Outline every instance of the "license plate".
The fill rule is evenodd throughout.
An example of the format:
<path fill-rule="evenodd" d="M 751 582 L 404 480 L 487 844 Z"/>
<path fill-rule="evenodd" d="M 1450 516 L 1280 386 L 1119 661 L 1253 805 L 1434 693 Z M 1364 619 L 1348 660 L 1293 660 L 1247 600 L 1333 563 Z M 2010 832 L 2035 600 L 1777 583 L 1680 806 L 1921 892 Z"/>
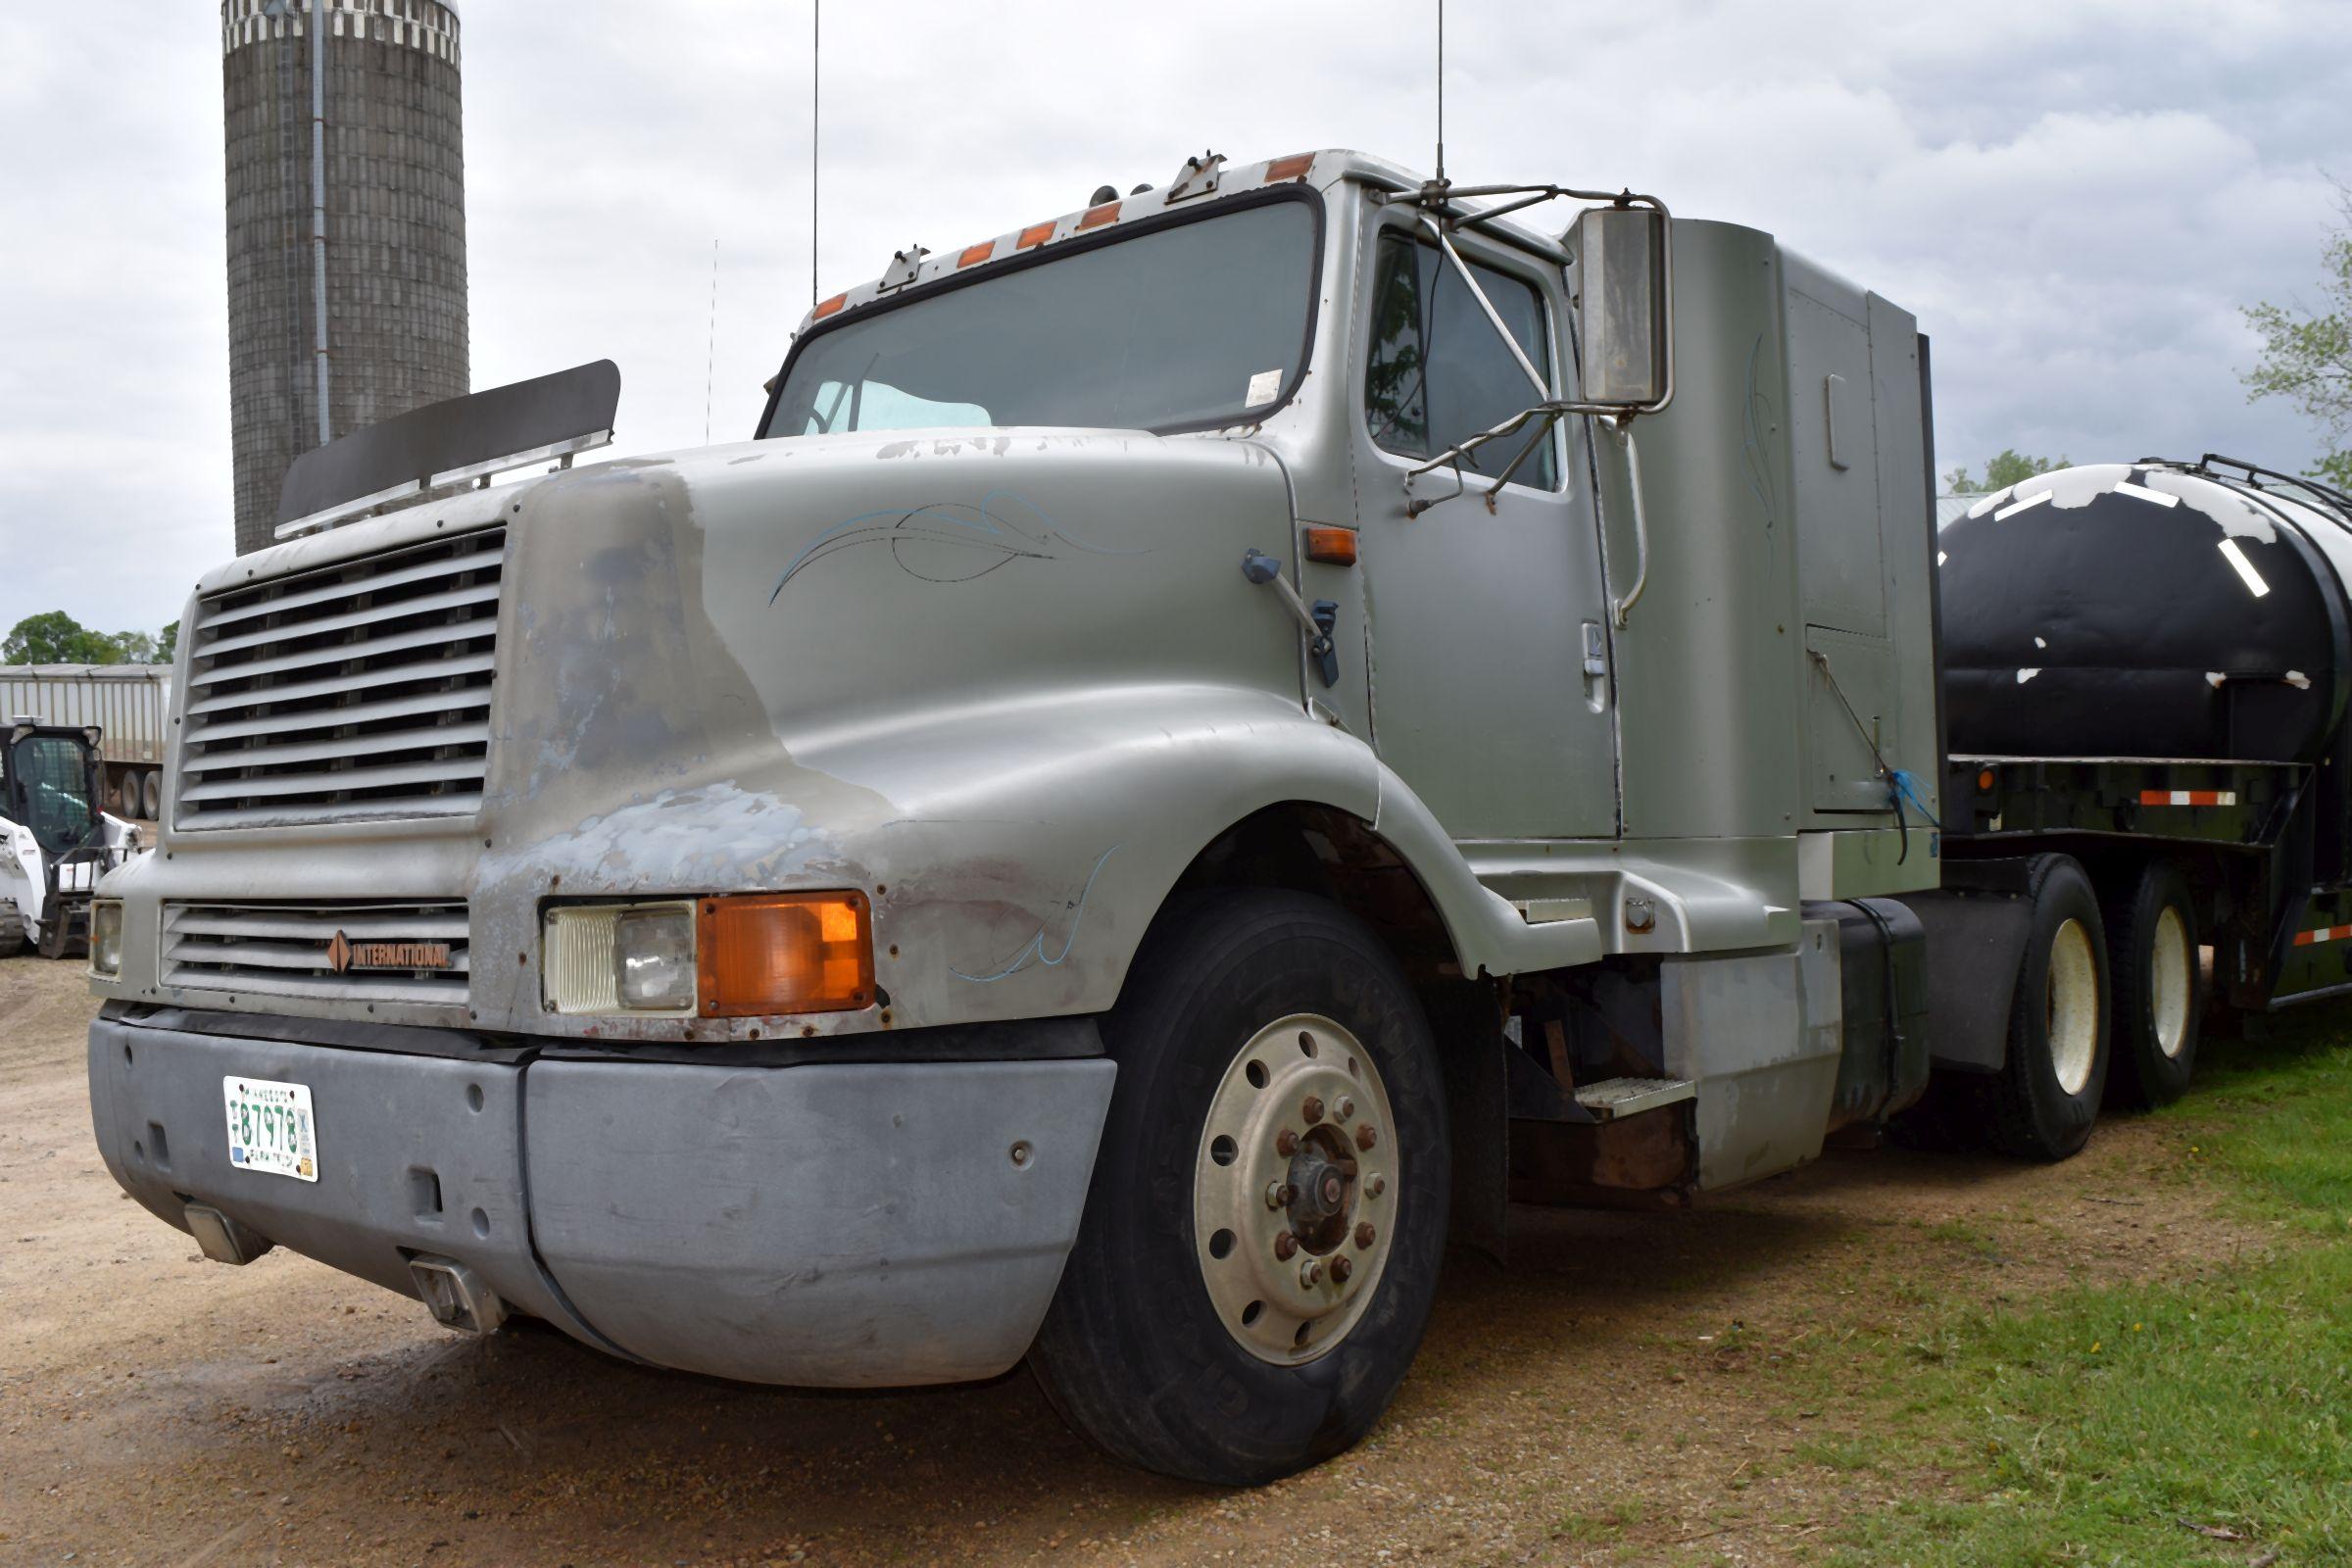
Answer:
<path fill-rule="evenodd" d="M 223 1080 L 230 1163 L 238 1168 L 316 1182 L 318 1178 L 316 1129 L 310 1089 L 303 1085 L 229 1076 Z"/>

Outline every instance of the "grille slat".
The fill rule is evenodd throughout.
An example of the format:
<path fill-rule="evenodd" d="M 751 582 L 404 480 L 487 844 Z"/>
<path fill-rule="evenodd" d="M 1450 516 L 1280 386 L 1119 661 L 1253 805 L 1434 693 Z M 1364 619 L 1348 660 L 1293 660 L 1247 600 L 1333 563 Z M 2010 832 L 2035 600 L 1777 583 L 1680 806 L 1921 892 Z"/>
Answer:
<path fill-rule="evenodd" d="M 474 813 L 484 787 L 505 532 L 494 528 L 225 592 L 200 606 L 191 639 L 174 823 L 181 830 Z"/>
<path fill-rule="evenodd" d="M 413 749 L 416 744 L 412 731 L 402 730 L 300 744 L 250 747 L 216 751 L 182 763 L 190 771 L 212 772 L 243 766 L 259 766 L 371 755 Z M 442 727 L 438 735 L 442 745 L 485 744 L 489 735 L 486 721 Z"/>
<path fill-rule="evenodd" d="M 470 990 L 467 913 L 463 904 L 166 904 L 163 918 L 162 981 L 169 988 L 254 996 L 465 1005 Z M 373 943 L 438 945 L 447 949 L 444 967 L 378 967 L 365 945 Z M 334 967 L 339 936 L 346 967 Z"/>

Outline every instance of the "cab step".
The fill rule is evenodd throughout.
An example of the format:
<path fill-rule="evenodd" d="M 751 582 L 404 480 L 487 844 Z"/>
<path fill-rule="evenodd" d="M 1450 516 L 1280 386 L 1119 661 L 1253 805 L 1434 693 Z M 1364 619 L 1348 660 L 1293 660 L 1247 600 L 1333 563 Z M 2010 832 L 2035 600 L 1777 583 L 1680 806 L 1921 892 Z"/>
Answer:
<path fill-rule="evenodd" d="M 1576 1087 L 1572 1098 L 1598 1121 L 1613 1121 L 1693 1099 L 1696 1089 L 1692 1081 L 1658 1078 L 1618 1077 Z"/>

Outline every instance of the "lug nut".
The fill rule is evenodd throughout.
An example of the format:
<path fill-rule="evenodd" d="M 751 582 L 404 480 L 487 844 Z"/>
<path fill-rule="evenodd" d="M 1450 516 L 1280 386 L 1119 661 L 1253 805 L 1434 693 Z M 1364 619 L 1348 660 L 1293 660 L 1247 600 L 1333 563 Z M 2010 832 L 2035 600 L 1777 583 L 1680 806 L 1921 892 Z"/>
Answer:
<path fill-rule="evenodd" d="M 1302 1118 L 1311 1125 L 1321 1120 L 1324 1112 L 1324 1105 L 1320 1098 L 1309 1095 L 1302 1103 L 1301 1110 Z"/>
<path fill-rule="evenodd" d="M 1299 1277 L 1301 1285 L 1310 1288 L 1318 1284 L 1323 1276 L 1323 1264 L 1319 1258 L 1310 1257 L 1300 1266 Z"/>
<path fill-rule="evenodd" d="M 1360 1222 L 1354 1231 L 1355 1245 L 1360 1249 L 1368 1249 L 1373 1245 L 1376 1235 L 1375 1227 L 1369 1222 Z"/>
<path fill-rule="evenodd" d="M 1350 1276 L 1352 1269 L 1351 1261 L 1344 1255 L 1333 1257 L 1330 1264 L 1330 1274 L 1335 1283 L 1345 1284 Z"/>
<path fill-rule="evenodd" d="M 1292 1200 L 1294 1195 L 1292 1189 L 1284 1182 L 1278 1180 L 1268 1183 L 1265 1193 L 1265 1203 L 1271 1209 L 1280 1209 Z"/>
<path fill-rule="evenodd" d="M 1385 1191 L 1386 1185 L 1385 1175 L 1374 1173 L 1365 1181 L 1365 1190 L 1370 1197 L 1375 1198 L 1382 1196 Z"/>
<path fill-rule="evenodd" d="M 1345 1121 L 1352 1118 L 1355 1110 L 1354 1104 L 1351 1099 L 1344 1097 L 1336 1103 L 1335 1112 L 1338 1119 Z"/>
<path fill-rule="evenodd" d="M 1298 1237 L 1286 1231 L 1277 1236 L 1274 1243 L 1274 1251 L 1278 1260 L 1287 1261 L 1297 1253 L 1298 1246 Z"/>
<path fill-rule="evenodd" d="M 1375 1130 L 1371 1124 L 1366 1123 L 1358 1126 L 1355 1135 L 1355 1142 L 1359 1151 L 1369 1151 L 1374 1148 L 1377 1138 Z"/>
<path fill-rule="evenodd" d="M 1293 1155 L 1298 1149 L 1298 1139 L 1297 1133 L 1291 1129 L 1286 1127 L 1277 1132 L 1275 1145 L 1278 1154 L 1287 1157 Z"/>

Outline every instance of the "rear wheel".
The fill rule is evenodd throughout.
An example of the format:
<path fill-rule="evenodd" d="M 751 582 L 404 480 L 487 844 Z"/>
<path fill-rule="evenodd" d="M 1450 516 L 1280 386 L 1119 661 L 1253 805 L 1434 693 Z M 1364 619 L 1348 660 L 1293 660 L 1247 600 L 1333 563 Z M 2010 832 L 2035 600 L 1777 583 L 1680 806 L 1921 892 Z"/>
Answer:
<path fill-rule="evenodd" d="M 1121 1459 L 1183 1478 L 1232 1486 L 1269 1482 L 1344 1450 L 1372 1428 L 1407 1370 L 1427 1323 L 1445 1240 L 1450 1156 L 1442 1082 L 1427 1023 L 1396 963 L 1360 922 L 1323 901 L 1293 893 L 1239 889 L 1200 895 L 1172 907 L 1157 922 L 1103 1031 L 1120 1071 L 1081 1230 L 1031 1360 L 1054 1404 L 1082 1433 Z"/>
<path fill-rule="evenodd" d="M 2054 1160 L 2076 1153 L 2088 1139 L 2109 1072 L 2108 971 L 2099 905 L 2087 875 L 2072 857 L 2036 856 L 2029 872 L 2031 927 L 2015 986 L 2003 1068 L 1989 1088 L 1990 1135 L 1995 1147 L 2020 1157 Z"/>
<path fill-rule="evenodd" d="M 27 940 L 26 928 L 18 908 L 13 903 L 0 901 L 0 958 L 15 956 L 24 951 Z"/>
<path fill-rule="evenodd" d="M 161 771 L 151 770 L 139 776 L 140 805 L 144 808 L 136 814 L 150 821 L 159 820 L 161 804 Z"/>
<path fill-rule="evenodd" d="M 2126 897 L 2105 908 L 2115 1020 L 2112 1065 L 2106 1092 L 2110 1103 L 2146 1108 L 2178 1100 L 2190 1083 L 2199 1037 L 2200 1007 L 2196 920 L 2186 882 L 2176 867 L 2159 862 L 2150 864 L 2131 883 Z"/>

